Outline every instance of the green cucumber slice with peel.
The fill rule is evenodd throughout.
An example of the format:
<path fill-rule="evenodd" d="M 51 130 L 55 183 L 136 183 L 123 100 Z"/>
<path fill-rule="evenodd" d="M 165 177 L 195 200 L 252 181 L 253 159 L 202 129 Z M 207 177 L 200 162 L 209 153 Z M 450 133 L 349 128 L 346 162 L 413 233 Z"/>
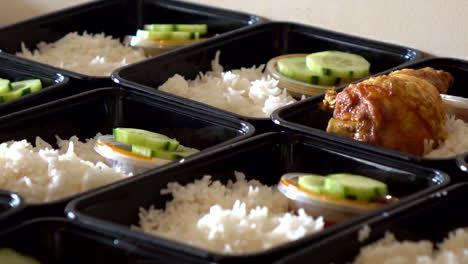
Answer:
<path fill-rule="evenodd" d="M 115 140 L 120 142 L 129 144 L 142 146 L 148 148 L 152 150 L 166 150 L 173 151 L 177 149 L 179 145 L 178 141 L 170 138 L 162 134 L 157 133 L 141 129 L 129 128 L 124 128 L 120 127 L 113 129 L 113 135 Z"/>
<path fill-rule="evenodd" d="M 206 34 L 208 31 L 208 26 L 205 24 L 177 24 L 176 27 L 176 31 L 191 32 L 198 32 L 201 34 Z"/>
<path fill-rule="evenodd" d="M 370 63 L 363 57 L 356 54 L 338 51 L 324 51 L 322 52 L 313 53 L 306 56 L 306 64 L 308 69 L 315 75 L 324 76 L 337 77 L 349 79 L 359 79 L 369 75 Z"/>
<path fill-rule="evenodd" d="M 145 25 L 144 26 L 144 30 L 153 31 L 165 32 L 169 32 L 176 31 L 176 29 L 175 24 L 147 24 Z"/>
<path fill-rule="evenodd" d="M 309 175 L 303 175 L 299 176 L 298 180 L 298 184 L 300 188 L 314 192 L 320 194 L 322 191 L 323 185 L 324 187 L 325 178 L 324 176 L 312 174 L 307 174 Z"/>
<path fill-rule="evenodd" d="M 8 248 L 1 248 L 0 251 L 0 263 L 5 264 L 39 264 L 41 263 L 37 260 L 29 256 L 25 255 L 22 254 L 12 249 Z"/>
<path fill-rule="evenodd" d="M 42 83 L 40 79 L 28 79 L 30 80 L 26 80 L 14 82 L 11 83 L 11 91 L 3 93 L 0 93 L 0 102 L 5 102 L 13 100 L 25 95 L 35 92 L 36 92 L 42 89 Z"/>
<path fill-rule="evenodd" d="M 323 188 L 323 193 L 336 197 L 341 198 L 351 199 L 359 201 L 370 202 L 373 198 L 378 197 L 384 196 L 388 194 L 388 189 L 386 184 L 380 181 L 364 176 L 345 173 L 339 173 L 337 174 L 331 174 L 326 176 Z"/>
<path fill-rule="evenodd" d="M 15 90 L 26 88 L 31 88 L 32 91 L 37 91 L 41 89 L 42 89 L 42 83 L 40 79 L 29 79 L 20 81 L 13 82 L 11 83 L 12 89 Z"/>
<path fill-rule="evenodd" d="M 193 154 L 198 152 L 198 150 L 193 148 L 190 148 L 179 145 L 179 146 L 176 151 L 158 150 L 151 149 L 143 146 L 136 145 L 132 145 L 132 152 L 141 155 L 149 157 L 155 157 L 168 160 L 175 160 L 186 157 Z"/>
<path fill-rule="evenodd" d="M 146 24 L 145 26 L 144 24 L 144 29 L 150 31 L 154 31 L 169 32 L 173 31 L 188 32 L 197 32 L 201 34 L 206 34 L 208 30 L 208 26 L 205 24 Z"/>
<path fill-rule="evenodd" d="M 198 32 L 193 32 L 171 31 L 154 31 L 142 30 L 138 30 L 136 34 L 136 37 L 143 39 L 152 40 L 195 40 L 200 38 L 200 33 Z"/>
<path fill-rule="evenodd" d="M 11 91 L 11 89 L 12 89 L 10 80 L 6 79 L 4 79 L 0 78 L 0 93 L 3 93 Z"/>
<path fill-rule="evenodd" d="M 329 86 L 338 85 L 344 81 L 346 81 L 345 78 L 337 77 L 333 76 L 321 75 L 316 74 L 308 69 L 306 65 L 306 57 L 300 56 L 296 57 L 288 57 L 277 60 L 277 67 L 279 72 L 284 76 L 292 79 L 298 81 L 311 84 L 325 86 Z"/>

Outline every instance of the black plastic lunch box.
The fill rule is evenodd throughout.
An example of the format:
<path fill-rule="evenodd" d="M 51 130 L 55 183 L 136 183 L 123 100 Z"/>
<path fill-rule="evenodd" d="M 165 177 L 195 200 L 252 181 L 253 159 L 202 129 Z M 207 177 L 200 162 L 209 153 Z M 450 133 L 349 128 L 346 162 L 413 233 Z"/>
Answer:
<path fill-rule="evenodd" d="M 405 160 L 422 164 L 422 165 L 444 170 L 448 172 L 452 177 L 453 182 L 459 180 L 466 181 L 465 177 L 468 175 L 457 167 L 457 160 L 462 163 L 464 156 L 448 158 L 426 158 L 397 151 L 374 145 L 360 142 L 340 136 L 327 133 L 326 128 L 329 120 L 332 114 L 318 109 L 324 98 L 324 95 L 319 95 L 302 101 L 293 105 L 283 107 L 272 114 L 272 118 L 275 123 L 284 128 L 308 134 L 328 140 L 337 142 L 359 148 Z M 411 62 L 406 64 L 381 73 L 386 74 L 391 71 L 406 68 L 412 68 L 416 69 L 426 67 L 432 67 L 436 69 L 443 70 L 451 73 L 455 80 L 453 86 L 449 89 L 448 94 L 464 97 L 468 97 L 468 91 L 465 84 L 468 79 L 468 61 L 448 58 L 429 58 Z"/>
<path fill-rule="evenodd" d="M 266 63 L 275 56 L 293 53 L 309 53 L 326 50 L 340 50 L 359 54 L 365 57 L 371 64 L 371 72 L 380 72 L 415 59 L 422 58 L 424 54 L 416 50 L 404 47 L 351 36 L 309 26 L 284 22 L 270 22 L 228 33 L 216 39 L 210 40 L 147 60 L 123 67 L 112 74 L 113 80 L 125 86 L 140 89 L 150 90 L 159 95 L 184 104 L 192 104 L 198 108 L 228 116 L 233 116 L 247 121 L 254 125 L 260 131 L 267 131 L 272 129 L 273 125 L 269 118 L 256 118 L 240 115 L 164 92 L 156 89 L 174 75 L 178 74 L 188 79 L 195 79 L 200 72 L 206 72 L 211 70 L 211 62 L 215 57 L 216 52 L 220 50 L 220 62 L 225 71 L 245 67 L 259 66 Z"/>
<path fill-rule="evenodd" d="M 293 105 L 286 106 L 276 111 L 272 115 L 272 120 L 277 124 L 285 129 L 293 130 L 315 136 L 326 140 L 338 142 L 343 144 L 381 154 L 417 163 L 430 167 L 441 169 L 447 172 L 451 175 L 454 182 L 459 181 L 466 181 L 468 175 L 466 171 L 460 170 L 457 161 L 460 165 L 466 157 L 468 153 L 457 155 L 461 157 L 443 158 L 426 158 L 393 150 L 386 148 L 358 141 L 340 136 L 327 133 L 326 128 L 329 120 L 333 114 L 318 109 L 324 98 L 324 94 L 306 99 Z M 386 74 L 391 71 L 406 68 L 412 68 L 416 69 L 426 67 L 431 67 L 449 72 L 454 76 L 454 85 L 449 89 L 448 94 L 464 97 L 468 97 L 468 91 L 465 84 L 468 80 L 468 61 L 448 58 L 427 58 L 418 61 L 410 62 L 406 64 L 381 73 Z"/>
<path fill-rule="evenodd" d="M 250 14 L 196 4 L 181 1 L 165 0 L 101 0 L 83 4 L 0 28 L 0 50 L 13 54 L 21 51 L 21 42 L 30 50 L 35 48 L 39 42 L 55 42 L 67 34 L 76 31 L 80 33 L 86 32 L 95 34 L 102 33 L 122 40 L 127 35 L 135 35 L 137 29 L 142 28 L 144 24 L 159 23 L 168 23 L 177 24 L 190 23 L 207 24 L 211 33 L 221 35 L 226 32 L 236 30 L 240 28 L 263 22 L 263 18 Z M 85 75 L 63 69 L 59 69 L 64 75 L 80 81 L 94 81 L 94 83 L 84 83 L 98 87 L 111 86 L 111 81 L 109 77 Z M 40 67 L 44 64 L 28 60 L 33 67 Z"/>
<path fill-rule="evenodd" d="M 251 125 L 243 121 L 225 118 L 220 118 L 214 115 L 195 110 L 187 106 L 166 102 L 153 95 L 146 94 L 140 91 L 132 91 L 119 88 L 102 88 L 62 99 L 4 116 L 0 118 L 0 142 L 25 139 L 34 144 L 36 137 L 40 137 L 54 146 L 58 135 L 62 139 L 68 139 L 76 134 L 82 141 L 89 138 L 94 138 L 97 133 L 106 134 L 112 134 L 112 129 L 116 127 L 131 127 L 155 131 L 177 139 L 184 145 L 200 149 L 199 153 L 186 158 L 187 161 L 196 156 L 201 156 L 220 145 L 231 143 L 253 135 L 254 129 Z M 27 204 L 22 213 L 26 219 L 39 216 L 51 216 L 62 215 L 66 203 L 80 195 L 78 194 L 52 202 Z M 144 173 L 140 176 L 148 175 Z"/>
<path fill-rule="evenodd" d="M 18 61 L 13 58 L 13 56 L 0 52 L 0 78 L 7 79 L 11 81 L 11 82 L 29 79 L 40 79 L 42 83 L 42 89 L 36 92 L 24 95 L 13 100 L 1 103 L 0 104 L 0 115 L 6 114 L 27 108 L 38 104 L 43 101 L 48 99 L 51 95 L 60 93 L 68 83 L 69 79 L 53 69 L 44 69 L 31 67 L 31 65 L 24 61 Z"/>
<path fill-rule="evenodd" d="M 158 260 L 145 256 L 144 252 L 130 245 L 122 244 L 119 240 L 115 240 L 111 235 L 107 236 L 93 232 L 92 230 L 79 226 L 68 220 L 63 218 L 38 218 L 15 226 L 4 230 L 0 234 L 0 251 L 4 248 L 12 249 L 21 254 L 26 255 L 35 259 L 41 263 L 48 264 L 74 263 L 78 264 L 87 263 L 119 263 L 123 264 L 134 263 L 157 264 Z"/>
<path fill-rule="evenodd" d="M 429 240 L 436 244 L 442 242 L 448 235 L 451 232 L 458 228 L 464 228 L 468 227 L 468 212 L 464 209 L 468 201 L 468 184 L 464 183 L 460 183 L 443 189 L 396 208 L 390 210 L 385 214 L 378 215 L 370 219 L 332 236 L 327 239 L 289 255 L 274 263 L 277 264 L 295 263 L 293 264 L 310 263 L 312 259 L 315 263 L 332 264 L 330 263 L 339 264 L 352 263 L 359 253 L 361 248 L 383 238 L 386 232 L 392 233 L 400 242 L 404 240 L 414 241 Z M 370 231 L 368 239 L 359 242 L 359 233 L 366 225 Z M 398 256 L 398 251 L 394 253 Z"/>
<path fill-rule="evenodd" d="M 396 206 L 403 205 L 419 196 L 436 191 L 449 183 L 449 178 L 445 173 L 404 162 L 366 153 L 349 147 L 323 141 L 303 135 L 292 133 L 271 132 L 251 137 L 227 146 L 221 147 L 202 157 L 188 161 L 182 166 L 167 167 L 146 177 L 135 178 L 103 188 L 99 191 L 73 200 L 66 208 L 67 216 L 82 224 L 103 233 L 111 233 L 127 243 L 143 249 L 157 256 L 164 256 L 170 259 L 169 263 L 269 263 L 278 258 L 305 246 L 315 243 L 335 233 L 355 225 L 370 215 L 379 215 Z M 307 236 L 301 239 L 260 252 L 241 255 L 227 255 L 214 253 L 179 243 L 161 237 L 151 236 L 129 228 L 138 222 L 138 215 L 140 207 L 148 208 L 151 204 L 156 208 L 164 208 L 166 202 L 171 199 L 171 195 L 164 195 L 159 192 L 166 187 L 169 182 L 189 183 L 206 175 L 211 175 L 213 180 L 224 182 L 235 179 L 234 171 L 244 172 L 247 179 L 254 179 L 271 186 L 278 184 L 280 177 L 286 172 L 307 172 L 321 174 L 327 174 L 337 172 L 346 172 L 370 176 L 387 183 L 392 194 L 400 198 L 400 201 L 386 206 L 371 213 L 355 217 L 351 219 L 334 225 L 321 232 Z"/>

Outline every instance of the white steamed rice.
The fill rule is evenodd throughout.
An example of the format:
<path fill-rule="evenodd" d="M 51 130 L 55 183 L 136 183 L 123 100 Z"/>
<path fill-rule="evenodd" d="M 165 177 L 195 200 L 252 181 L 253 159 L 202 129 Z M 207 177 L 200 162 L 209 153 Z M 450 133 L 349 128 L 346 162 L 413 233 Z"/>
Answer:
<path fill-rule="evenodd" d="M 35 203 L 48 202 L 63 198 L 113 182 L 128 177 L 123 173 L 115 170 L 109 167 L 104 163 L 104 159 L 92 149 L 99 134 L 95 138 L 86 140 L 88 142 L 80 142 L 77 137 L 73 137 L 68 140 L 56 139 L 60 149 L 54 149 L 46 142 L 38 137 L 36 140 L 36 147 L 25 140 L 0 143 L 0 188 L 18 193 L 30 203 Z"/>
<path fill-rule="evenodd" d="M 162 190 L 161 194 L 173 194 L 173 200 L 166 202 L 166 209 L 156 209 L 152 207 L 147 209 L 141 208 L 139 215 L 139 226 L 134 228 L 150 234 L 164 237 L 211 251 L 220 253 L 235 254 L 252 252 L 267 249 L 279 244 L 298 239 L 308 234 L 322 230 L 325 224 L 322 217 L 313 218 L 300 209 L 295 214 L 289 210 L 289 201 L 275 188 L 264 185 L 255 180 L 246 181 L 244 173 L 235 172 L 236 182 L 229 181 L 226 186 L 218 181 L 212 181 L 210 176 L 205 176 L 201 179 L 184 186 L 177 183 L 169 183 L 167 189 Z"/>
<path fill-rule="evenodd" d="M 438 245 L 435 245 L 430 241 L 425 240 L 421 241 L 397 241 L 392 234 L 387 233 L 383 239 L 367 246 L 362 248 L 359 254 L 353 262 L 355 264 L 373 264 L 377 263 L 386 264 L 461 264 L 468 263 L 468 229 L 459 228 L 450 233 L 447 239 Z"/>
<path fill-rule="evenodd" d="M 36 50 L 29 51 L 22 42 L 22 51 L 15 54 L 18 56 L 72 71 L 87 75 L 96 76 L 109 76 L 114 69 L 145 59 L 146 55 L 142 49 L 137 49 L 126 46 L 117 39 L 112 38 L 112 36 L 105 36 L 104 33 L 92 35 L 85 32 L 81 35 L 76 32 L 71 32 L 66 35 L 54 43 L 48 43 L 42 42 L 38 44 Z"/>
<path fill-rule="evenodd" d="M 264 64 L 258 67 L 246 68 L 224 72 L 222 67 L 219 63 L 219 53 L 218 51 L 212 63 L 212 71 L 202 73 L 194 80 L 187 80 L 180 75 L 176 74 L 159 87 L 160 90 L 197 101 L 211 105 L 218 108 L 245 116 L 265 118 L 270 116 L 273 111 L 280 107 L 296 102 L 296 100 L 288 94 L 286 90 L 278 87 L 278 81 L 270 76 L 263 73 Z"/>
<path fill-rule="evenodd" d="M 444 141 L 440 143 L 436 149 L 430 150 L 424 156 L 428 158 L 445 158 L 452 157 L 458 154 L 468 151 L 468 123 L 467 123 L 460 119 L 458 119 L 454 116 L 449 116 L 446 126 L 447 126 L 448 136 Z M 426 149 L 430 148 L 427 146 L 433 145 L 429 142 L 430 141 L 426 142 Z"/>

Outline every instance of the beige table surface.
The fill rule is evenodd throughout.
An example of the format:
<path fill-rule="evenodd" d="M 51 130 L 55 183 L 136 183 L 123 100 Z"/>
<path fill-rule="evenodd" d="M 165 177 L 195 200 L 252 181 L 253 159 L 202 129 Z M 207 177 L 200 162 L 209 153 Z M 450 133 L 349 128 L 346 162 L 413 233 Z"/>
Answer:
<path fill-rule="evenodd" d="M 403 45 L 421 50 L 439 56 L 452 57 L 468 59 L 468 0 L 344 0 L 328 0 L 324 1 L 310 0 L 191 0 L 191 2 L 252 13 L 270 19 L 303 23 L 353 35 Z M 91 0 L 0 0 L 0 26 L 9 24 L 52 11 L 90 1 Z"/>

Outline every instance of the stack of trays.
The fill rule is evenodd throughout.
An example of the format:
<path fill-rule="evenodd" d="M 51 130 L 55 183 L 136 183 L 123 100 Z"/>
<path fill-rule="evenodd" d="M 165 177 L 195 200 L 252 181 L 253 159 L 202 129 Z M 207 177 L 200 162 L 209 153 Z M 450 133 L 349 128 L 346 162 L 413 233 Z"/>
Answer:
<path fill-rule="evenodd" d="M 360 248 L 381 238 L 388 229 L 400 239 L 429 239 L 437 243 L 453 228 L 468 226 L 468 220 L 463 213 L 456 215 L 456 210 L 467 201 L 468 152 L 444 159 L 427 158 L 407 154 L 329 134 L 324 131 L 331 116 L 318 108 L 324 97 L 322 93 L 295 100 L 263 117 L 240 114 L 163 91 L 160 87 L 177 74 L 188 80 L 204 80 L 199 74 L 220 69 L 213 62 L 219 51 L 219 65 L 226 71 L 265 65 L 272 59 L 281 55 L 334 50 L 359 54 L 371 63 L 370 73 L 375 76 L 406 68 L 431 67 L 451 73 L 456 81 L 447 94 L 462 99 L 467 97 L 468 62 L 460 59 L 430 57 L 415 49 L 352 36 L 296 23 L 268 21 L 256 15 L 170 0 L 101 0 L 77 6 L 0 28 L 0 78 L 16 81 L 35 78 L 42 80 L 42 90 L 0 104 L 0 190 L 0 223 L 0 263 L 5 254 L 3 248 L 9 248 L 45 263 L 75 263 L 98 262 L 133 263 L 299 263 L 313 260 L 317 263 L 348 263 L 356 257 Z M 290 219 L 300 216 L 299 191 L 287 192 L 277 186 L 294 187 L 295 182 L 285 181 L 283 175 L 290 173 L 328 174 L 345 173 L 366 176 L 384 183 L 395 200 L 369 208 L 356 201 L 350 202 L 357 208 L 367 208 L 339 222 L 324 218 L 324 230 L 299 236 L 289 241 L 246 252 L 229 253 L 229 247 L 219 251 L 158 233 L 150 234 L 138 229 L 144 209 L 164 210 L 175 196 L 166 191 L 175 182 L 184 185 L 199 181 L 209 174 L 214 186 L 239 181 L 234 172 L 244 173 L 246 180 L 254 180 L 286 201 Z M 61 178 L 56 174 L 61 164 L 89 150 L 75 142 L 73 151 L 55 152 L 49 148 L 62 148 L 60 139 L 67 140 L 75 135 L 82 141 L 113 133 L 116 127 L 134 128 L 161 133 L 187 147 L 199 149 L 195 154 L 100 185 L 81 192 L 68 194 L 65 189 L 59 199 L 35 200 L 41 191 L 50 191 Z M 107 76 L 93 76 L 41 63 L 20 57 L 21 45 L 33 51 L 40 42 L 54 42 L 71 32 L 96 34 L 103 33 L 123 41 L 147 24 L 206 24 L 211 34 L 209 38 L 116 68 Z M 13 171 L 21 184 L 34 187 L 40 180 L 34 178 L 37 168 L 25 166 L 19 153 L 2 159 L 3 152 L 21 140 L 40 145 L 37 136 L 51 144 L 39 152 L 32 145 L 24 157 L 41 156 L 52 167 L 41 167 L 41 172 L 57 175 L 39 184 L 31 194 L 8 183 Z M 191 200 L 187 209 L 201 201 L 211 206 L 222 202 L 208 189 L 197 193 L 199 199 Z M 371 229 L 370 237 L 363 242 L 355 239 L 365 226 Z M 92 148 L 91 152 L 111 168 L 117 159 L 103 158 Z M 439 223 L 435 230 L 420 220 L 430 218 Z M 253 235 L 243 237 L 235 243 L 241 244 L 255 239 Z M 217 230 L 211 236 L 224 232 L 226 227 L 218 223 Z M 468 116 L 467 108 L 460 107 L 459 116 Z M 75 169 L 70 168 L 59 173 L 75 175 Z M 238 81 L 233 75 L 225 74 L 223 78 Z M 246 202 L 266 202 L 258 197 Z M 176 222 L 191 217 L 180 214 Z M 256 188 L 251 188 L 250 193 L 261 192 Z M 340 92 L 346 85 L 334 87 Z M 340 202 L 336 197 L 328 200 Z"/>

